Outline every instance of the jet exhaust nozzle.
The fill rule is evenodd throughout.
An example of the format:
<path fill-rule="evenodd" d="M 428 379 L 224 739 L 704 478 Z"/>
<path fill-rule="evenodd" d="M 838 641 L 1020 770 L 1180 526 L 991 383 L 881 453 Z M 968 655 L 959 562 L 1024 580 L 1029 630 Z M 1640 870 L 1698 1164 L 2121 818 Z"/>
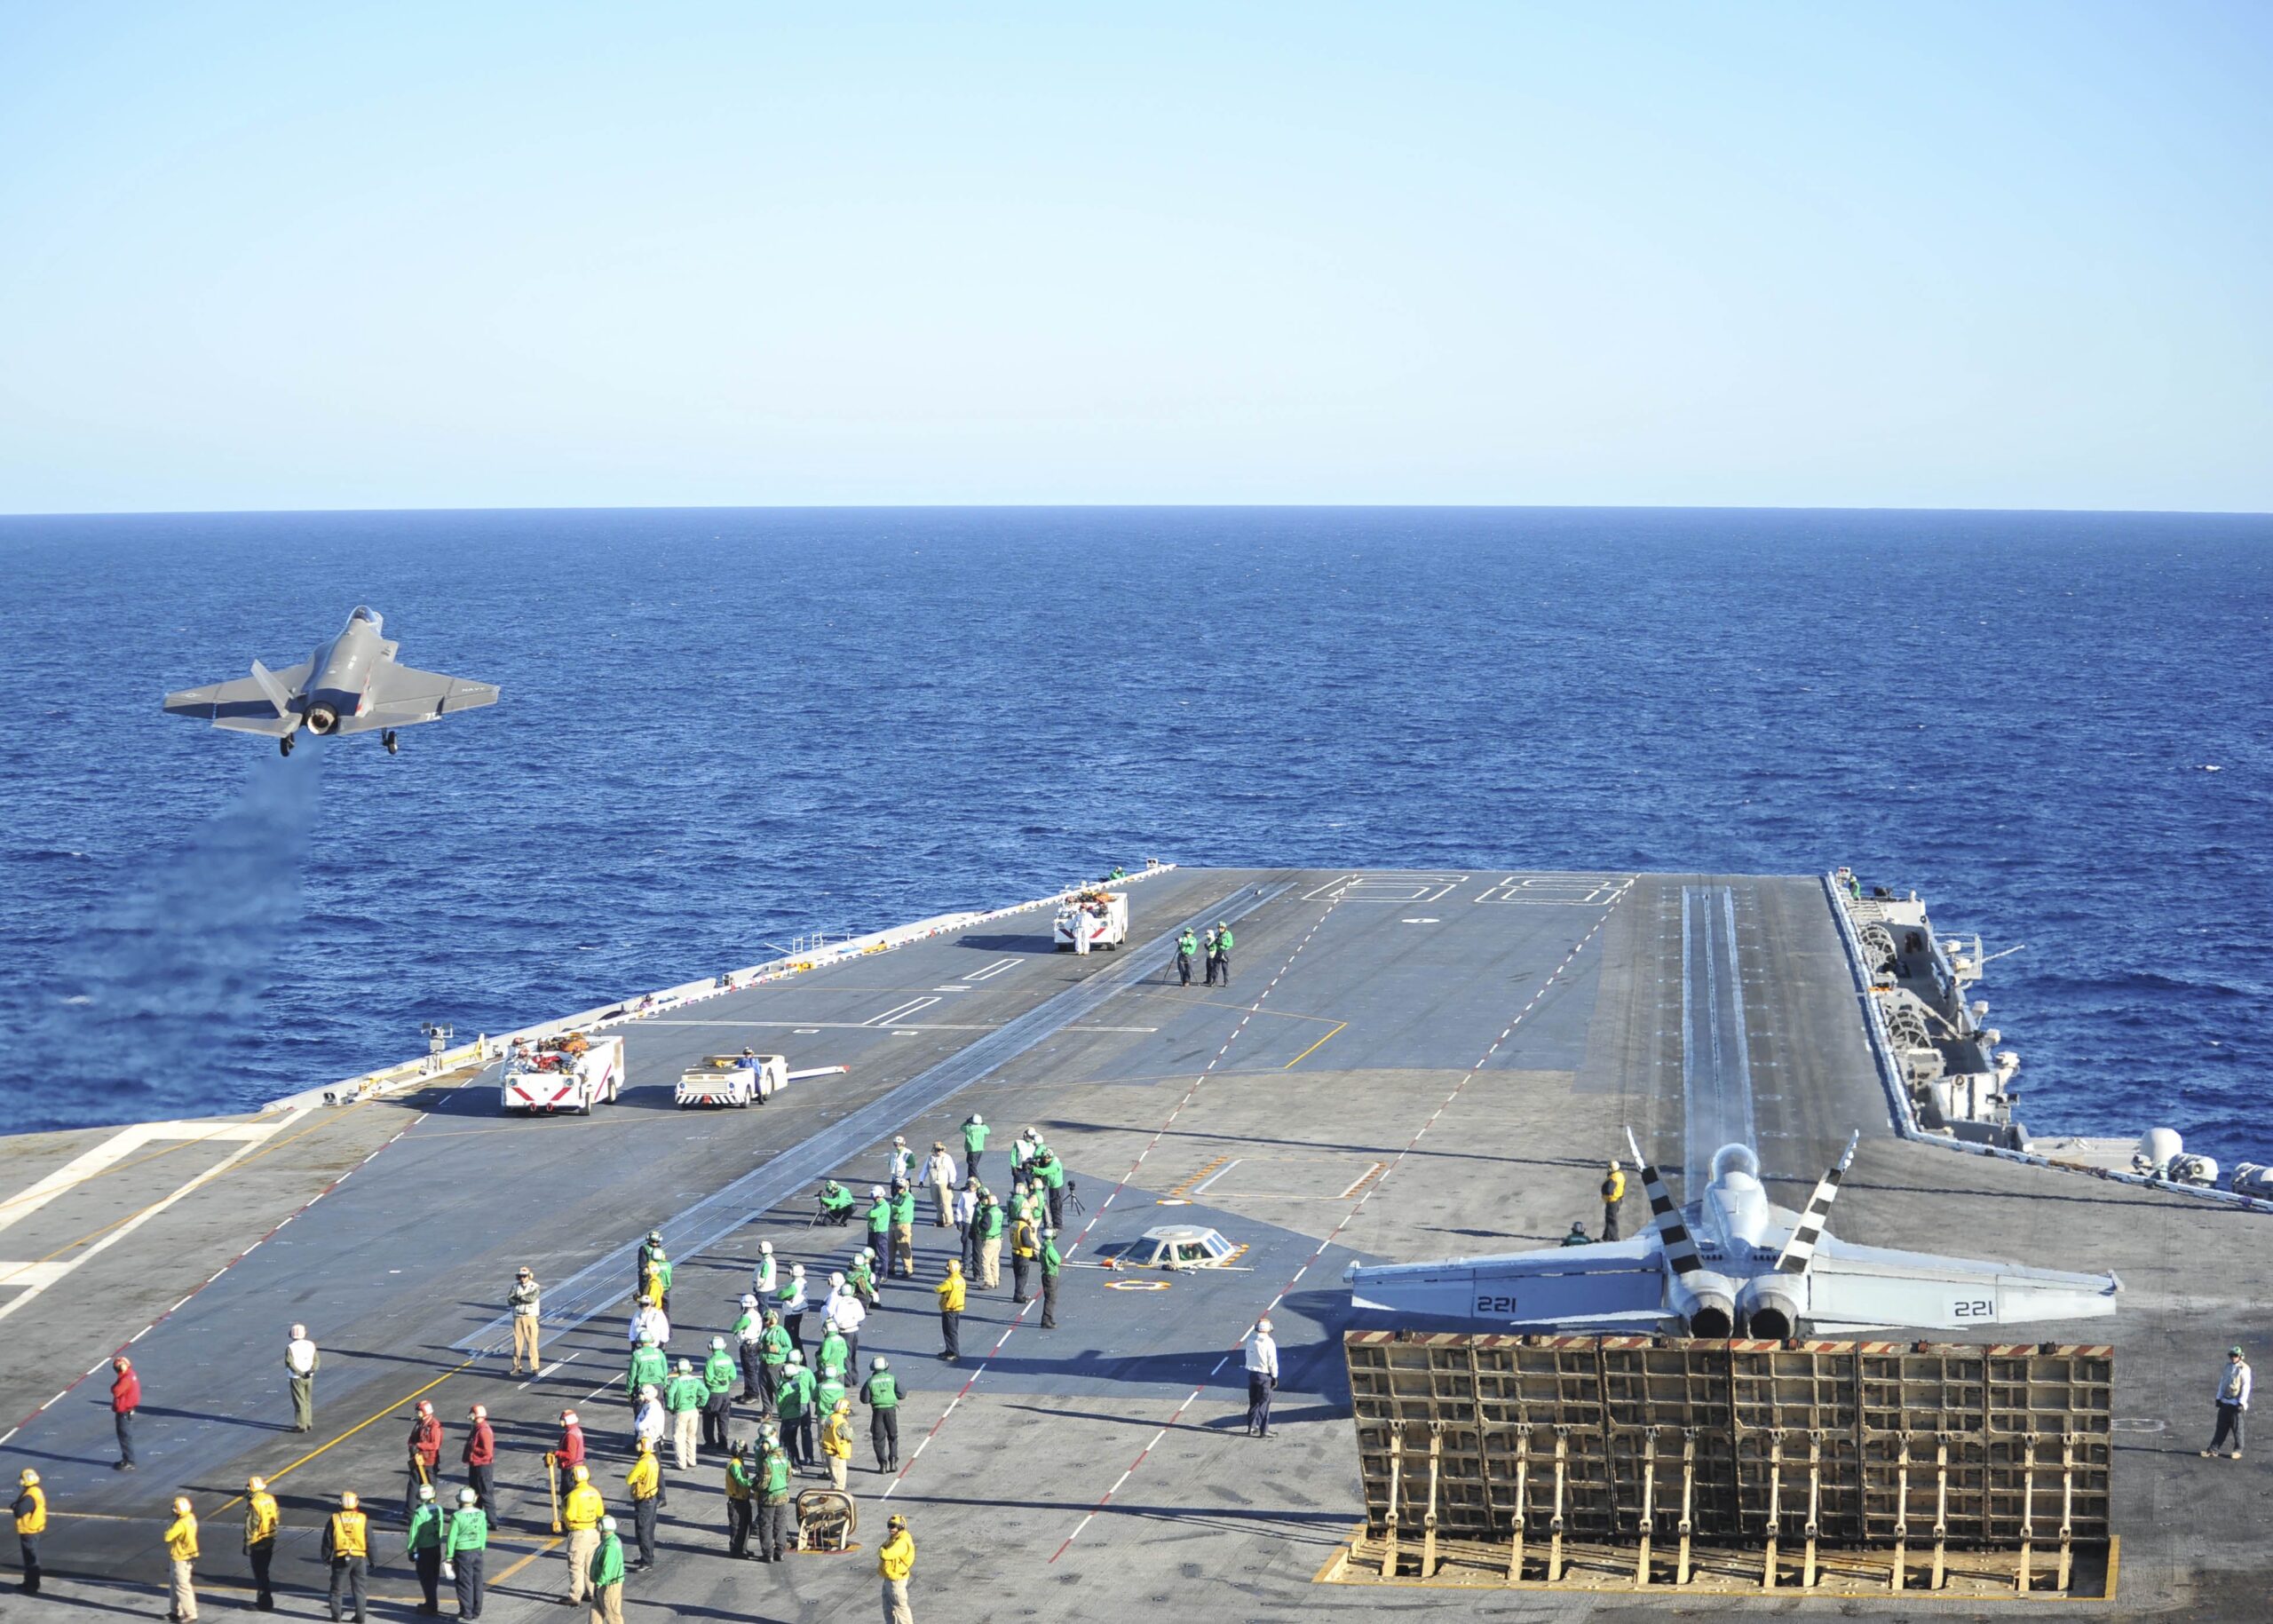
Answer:
<path fill-rule="evenodd" d="M 329 706 L 317 705 L 307 709 L 305 719 L 308 728 L 316 734 L 328 735 L 333 733 L 338 725 L 339 717 L 337 711 Z"/>
<path fill-rule="evenodd" d="M 1720 1274 L 1699 1271 L 1679 1281 L 1676 1287 L 1676 1308 L 1682 1315 L 1692 1337 L 1711 1340 L 1732 1338 L 1736 1330 L 1736 1292 L 1732 1283 Z"/>
<path fill-rule="evenodd" d="M 1762 1340 L 1781 1340 L 1799 1335 L 1803 1318 L 1798 1296 L 1778 1279 L 1756 1279 L 1747 1284 L 1742 1295 L 1741 1304 L 1747 1335 Z"/>

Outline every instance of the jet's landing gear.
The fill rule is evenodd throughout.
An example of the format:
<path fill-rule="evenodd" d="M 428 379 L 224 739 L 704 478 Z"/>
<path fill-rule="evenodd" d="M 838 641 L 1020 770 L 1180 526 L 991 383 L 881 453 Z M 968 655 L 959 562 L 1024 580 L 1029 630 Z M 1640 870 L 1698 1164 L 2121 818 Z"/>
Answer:
<path fill-rule="evenodd" d="M 382 741 L 386 751 L 391 755 L 397 754 L 399 749 L 398 737 L 394 730 L 390 729 L 383 732 Z"/>
<path fill-rule="evenodd" d="M 286 734 L 279 738 L 280 754 L 287 758 L 293 751 L 295 740 L 291 734 Z"/>

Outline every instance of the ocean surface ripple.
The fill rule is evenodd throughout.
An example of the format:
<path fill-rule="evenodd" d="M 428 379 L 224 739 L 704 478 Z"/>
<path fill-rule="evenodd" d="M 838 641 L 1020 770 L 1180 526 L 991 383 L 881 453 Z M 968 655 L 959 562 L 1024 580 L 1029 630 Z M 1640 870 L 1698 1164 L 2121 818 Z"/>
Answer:
<path fill-rule="evenodd" d="M 2263 1060 L 2273 1037 L 2265 947 L 2273 755 L 2273 519 L 2221 516 L 1699 511 L 1255 509 L 452 512 L 0 519 L 4 948 L 0 1010 L 19 1047 L 5 1126 L 16 1130 L 231 1110 L 417 1052 L 423 1019 L 491 1031 L 769 956 L 765 943 L 1017 899 L 1147 855 L 1193 864 L 1818 871 L 1837 864 L 1927 898 L 1937 923 L 2010 947 L 1982 988 L 2023 1070 L 2031 1129 L 2121 1134 L 2166 1122 L 2223 1161 L 2273 1157 Z M 501 683 L 498 708 L 405 733 L 399 759 L 366 740 L 274 748 L 161 714 L 164 691 L 298 660 L 360 601 L 380 608 L 408 662 Z"/>

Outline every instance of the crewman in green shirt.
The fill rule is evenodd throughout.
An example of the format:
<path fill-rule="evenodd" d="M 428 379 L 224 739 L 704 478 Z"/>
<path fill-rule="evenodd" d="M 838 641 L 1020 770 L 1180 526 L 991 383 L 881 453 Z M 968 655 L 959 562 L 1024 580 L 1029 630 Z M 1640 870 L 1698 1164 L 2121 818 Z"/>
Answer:
<path fill-rule="evenodd" d="M 777 1444 L 769 1444 L 761 1458 L 758 1477 L 758 1560 L 778 1563 L 784 1561 L 790 1537 L 790 1463 L 787 1452 Z"/>
<path fill-rule="evenodd" d="M 430 1616 L 440 1616 L 439 1590 L 442 1560 L 441 1550 L 446 1517 L 441 1507 L 436 1503 L 434 1487 L 430 1484 L 420 1485 L 407 1530 L 406 1550 L 412 1561 L 424 1597 L 419 1612 Z"/>
<path fill-rule="evenodd" d="M 961 1126 L 966 1157 L 966 1177 L 976 1179 L 978 1176 L 980 1159 L 992 1130 L 978 1113 L 975 1113 Z"/>
<path fill-rule="evenodd" d="M 443 1573 L 453 1580 L 459 1617 L 463 1620 L 480 1619 L 485 1594 L 484 1567 L 488 1535 L 487 1513 L 479 1508 L 475 1490 L 470 1487 L 459 1490 L 457 1509 L 452 1513 L 442 1540 Z"/>

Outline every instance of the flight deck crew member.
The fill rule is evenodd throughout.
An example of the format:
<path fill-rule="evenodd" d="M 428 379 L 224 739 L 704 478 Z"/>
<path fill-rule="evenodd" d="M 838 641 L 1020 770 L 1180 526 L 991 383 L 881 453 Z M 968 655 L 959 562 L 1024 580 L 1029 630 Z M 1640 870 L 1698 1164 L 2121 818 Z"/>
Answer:
<path fill-rule="evenodd" d="M 476 1502 L 487 1512 L 495 1501 L 495 1438 L 484 1405 L 475 1404 L 469 1410 L 469 1430 L 461 1454 Z"/>
<path fill-rule="evenodd" d="M 305 1433 L 313 1430 L 313 1377 L 320 1366 L 320 1356 L 314 1343 L 307 1337 L 305 1326 L 292 1325 L 284 1360 L 288 1372 L 296 1431 Z"/>
<path fill-rule="evenodd" d="M 897 1410 L 904 1394 L 885 1358 L 878 1355 L 873 1361 L 870 1374 L 860 1389 L 859 1397 L 871 1406 L 871 1438 L 879 1472 L 897 1470 L 899 1444 Z"/>
<path fill-rule="evenodd" d="M 960 1253 L 966 1276 L 976 1279 L 978 1269 L 979 1232 L 976 1221 L 984 1192 L 977 1178 L 970 1178 L 954 1196 L 951 1213 L 952 1224 L 958 1232 L 961 1243 Z"/>
<path fill-rule="evenodd" d="M 939 1303 L 943 1338 L 942 1359 L 947 1362 L 958 1362 L 960 1359 L 959 1340 L 959 1324 L 966 1304 L 966 1287 L 959 1263 L 951 1259 L 946 1265 L 944 1278 L 934 1288 Z"/>
<path fill-rule="evenodd" d="M 1210 972 L 1211 982 L 1219 974 L 1222 986 L 1229 986 L 1232 970 L 1232 954 L 1234 944 L 1234 937 L 1231 927 L 1224 922 L 1218 922 L 1216 931 Z"/>
<path fill-rule="evenodd" d="M 589 1484 L 589 1466 L 580 1464 L 572 1472 L 573 1485 L 563 1502 L 562 1518 L 566 1535 L 566 1554 L 570 1580 L 569 1604 L 585 1600 L 590 1590 L 590 1565 L 599 1543 L 598 1522 L 606 1513 L 601 1494 Z"/>
<path fill-rule="evenodd" d="M 1244 1361 L 1248 1384 L 1248 1409 L 1246 1430 L 1249 1436 L 1269 1437 L 1271 1397 L 1279 1378 L 1278 1351 L 1269 1319 L 1260 1319 L 1247 1348 Z"/>
<path fill-rule="evenodd" d="M 587 1454 L 586 1442 L 577 1413 L 572 1409 L 560 1412 L 561 1432 L 553 1454 L 553 1462 L 564 1485 L 573 1476 L 574 1468 L 585 1462 Z"/>
<path fill-rule="evenodd" d="M 757 1478 L 757 1507 L 758 1560 L 777 1563 L 785 1560 L 791 1525 L 790 1463 L 787 1452 L 775 1441 L 763 1446 Z"/>
<path fill-rule="evenodd" d="M 889 1233 L 891 1224 L 891 1202 L 884 1187 L 878 1185 L 871 1188 L 871 1203 L 866 1213 L 868 1248 L 879 1260 L 889 1256 Z"/>
<path fill-rule="evenodd" d="M 974 1219 L 974 1228 L 978 1235 L 978 1279 L 981 1289 L 999 1290 L 1001 1254 L 1005 1221 L 1000 1202 L 992 1192 L 985 1192 Z"/>
<path fill-rule="evenodd" d="M 662 1256 L 663 1250 L 662 1239 L 660 1230 L 651 1230 L 635 1256 L 635 1294 L 643 1294 L 646 1287 L 653 1260 Z"/>
<path fill-rule="evenodd" d="M 992 1130 L 978 1113 L 973 1113 L 962 1126 L 961 1129 L 965 1149 L 965 1171 L 968 1177 L 976 1181 L 979 1172 L 979 1162 Z"/>
<path fill-rule="evenodd" d="M 1028 1209 L 1022 1209 L 1012 1228 L 1013 1304 L 1023 1304 L 1030 1300 L 1029 1285 L 1030 1271 L 1039 1250 L 1039 1227 Z"/>
<path fill-rule="evenodd" d="M 1559 1245 L 1565 1248 L 1588 1246 L 1592 1243 L 1584 1228 L 1582 1221 L 1574 1221 L 1569 1232 L 1563 1239 Z"/>
<path fill-rule="evenodd" d="M 888 1181 L 894 1184 L 913 1183 L 915 1161 L 915 1153 L 907 1145 L 904 1136 L 895 1136 L 889 1161 Z"/>
<path fill-rule="evenodd" d="M 955 1170 L 954 1161 L 944 1141 L 935 1142 L 932 1153 L 924 1165 L 925 1176 L 932 1190 L 935 1206 L 935 1227 L 949 1227 Z"/>
<path fill-rule="evenodd" d="M 789 1275 L 777 1294 L 777 1304 L 782 1325 L 788 1333 L 794 1347 L 803 1352 L 802 1321 L 809 1305 L 807 1290 L 803 1264 L 792 1264 Z"/>
<path fill-rule="evenodd" d="M 139 1379 L 128 1359 L 120 1356 L 112 1360 L 115 1377 L 109 1391 L 120 1458 L 114 1467 L 115 1470 L 137 1470 L 132 1443 L 132 1422 L 142 1396 Z"/>
<path fill-rule="evenodd" d="M 905 1181 L 895 1183 L 891 1205 L 891 1273 L 897 1277 L 912 1278 L 915 1275 L 913 1230 L 915 1200 L 912 1187 Z"/>
<path fill-rule="evenodd" d="M 441 1574 L 443 1531 L 447 1517 L 436 1499 L 435 1488 L 431 1483 L 419 1485 L 416 1501 L 408 1520 L 406 1544 L 424 1598 L 416 1612 L 426 1616 L 440 1616 L 439 1590 Z"/>
<path fill-rule="evenodd" d="M 46 1498 L 36 1470 L 28 1468 L 20 1472 L 20 1492 L 12 1505 L 15 1526 L 19 1538 L 22 1573 L 20 1588 L 26 1596 L 38 1596 L 43 1587 L 39 1548 L 47 1517 Z"/>
<path fill-rule="evenodd" d="M 368 1517 L 359 1508 L 357 1494 L 351 1491 L 340 1495 L 339 1509 L 327 1519 L 321 1552 L 329 1568 L 329 1617 L 337 1624 L 342 1620 L 344 1604 L 352 1598 L 355 1624 L 366 1624 L 368 1565 Z"/>
<path fill-rule="evenodd" d="M 779 1267 L 771 1241 L 761 1241 L 759 1259 L 754 1267 L 750 1292 L 763 1302 L 770 1301 L 779 1291 Z"/>
<path fill-rule="evenodd" d="M 914 1624 L 907 1587 L 916 1552 L 904 1516 L 896 1514 L 888 1519 L 888 1537 L 879 1549 L 879 1571 L 882 1580 L 882 1604 L 884 1624 Z"/>
<path fill-rule="evenodd" d="M 881 1297 L 875 1277 L 880 1254 L 874 1247 L 864 1247 L 854 1256 L 848 1271 L 848 1282 L 865 1308 L 873 1311 L 880 1304 Z"/>
<path fill-rule="evenodd" d="M 729 1557 L 736 1558 L 747 1558 L 748 1537 L 753 1520 L 755 1477 L 747 1457 L 747 1445 L 738 1440 L 731 1443 L 725 1475 L 725 1499 L 728 1516 Z"/>
<path fill-rule="evenodd" d="M 261 1611 L 276 1610 L 271 1574 L 281 1520 L 278 1501 L 267 1490 L 265 1479 L 257 1475 L 248 1479 L 243 1546 L 249 1559 L 256 1591 L 255 1609 Z"/>
<path fill-rule="evenodd" d="M 485 1591 L 484 1566 L 488 1533 L 487 1514 L 477 1505 L 474 1490 L 466 1487 L 459 1492 L 458 1505 L 445 1531 L 443 1548 L 444 1573 L 453 1582 L 460 1619 L 478 1620 L 481 1614 Z"/>
<path fill-rule="evenodd" d="M 642 1388 L 634 1417 L 633 1438 L 635 1444 L 643 1438 L 660 1448 L 668 1423 L 659 1388 L 651 1384 Z"/>
<path fill-rule="evenodd" d="M 1192 963 L 1199 949 L 1199 942 L 1193 932 L 1187 927 L 1181 932 L 1176 944 L 1176 966 L 1180 979 L 1180 985 L 1187 986 L 1192 983 Z"/>
<path fill-rule="evenodd" d="M 626 1489 L 633 1508 L 635 1531 L 639 1554 L 635 1569 L 644 1571 L 653 1565 L 655 1529 L 661 1480 L 661 1467 L 653 1447 L 641 1447 L 626 1477 Z"/>
<path fill-rule="evenodd" d="M 1039 1328 L 1056 1328 L 1056 1304 L 1063 1259 L 1055 1244 L 1056 1229 L 1045 1229 L 1037 1259 L 1040 1268 L 1043 1309 Z"/>
<path fill-rule="evenodd" d="M 779 1394 L 790 1354 L 796 1351 L 789 1333 L 780 1325 L 779 1311 L 769 1310 L 765 1317 L 765 1327 L 760 1341 L 761 1406 L 769 1411 L 778 1409 Z"/>
<path fill-rule="evenodd" d="M 849 1372 L 857 1368 L 859 1335 L 868 1311 L 856 1288 L 850 1280 L 844 1280 L 843 1287 L 833 1294 L 833 1303 L 824 1318 L 844 1343 L 844 1356 L 839 1362 L 842 1368 Z M 832 1276 L 833 1280 L 843 1279 L 843 1276 Z"/>
<path fill-rule="evenodd" d="M 755 1293 L 744 1295 L 741 1301 L 741 1312 L 729 1332 L 736 1343 L 736 1354 L 743 1386 L 741 1397 L 747 1402 L 758 1398 L 761 1339 L 764 1329 L 764 1319 Z M 710 1441 L 706 1434 L 705 1442 Z"/>
<path fill-rule="evenodd" d="M 668 1378 L 669 1369 L 666 1357 L 651 1338 L 643 1336 L 638 1346 L 634 1350 L 628 1363 L 625 1384 L 628 1399 L 636 1410 L 644 1389 L 658 1386 Z"/>
<path fill-rule="evenodd" d="M 711 1351 L 701 1374 L 704 1397 L 700 1422 L 700 1446 L 725 1449 L 738 1367 L 734 1356 L 727 1351 L 724 1337 L 714 1337 Z"/>
<path fill-rule="evenodd" d="M 1049 1218 L 1048 1227 L 1054 1231 L 1063 1228 L 1066 1176 L 1064 1165 L 1046 1145 L 1037 1149 L 1034 1162 L 1033 1171 L 1045 1191 Z"/>
<path fill-rule="evenodd" d="M 432 1485 L 437 1479 L 439 1462 L 443 1442 L 443 1430 L 431 1401 L 422 1400 L 416 1406 L 413 1424 L 407 1439 L 407 1478 L 403 1500 L 403 1518 L 408 1525 L 420 1500 L 419 1488 Z"/>
<path fill-rule="evenodd" d="M 2245 1438 L 2245 1415 L 2250 1401 L 2253 1378 L 2241 1346 L 2229 1348 L 2228 1367 L 2221 1375 L 2216 1392 L 2216 1417 L 2214 1436 L 2208 1447 L 2199 1453 L 2206 1458 L 2215 1454 L 2230 1438 L 2230 1459 L 2241 1459 Z"/>
<path fill-rule="evenodd" d="M 851 1398 L 840 1392 L 824 1423 L 822 1448 L 833 1486 L 839 1491 L 846 1491 L 849 1462 L 853 1442 L 853 1429 Z"/>
<path fill-rule="evenodd" d="M 508 1305 L 511 1314 L 514 1344 L 511 1374 L 520 1375 L 526 1360 L 527 1374 L 535 1374 L 540 1369 L 539 1351 L 541 1323 L 541 1289 L 529 1268 L 519 1269 L 515 1282 L 508 1295 Z"/>
<path fill-rule="evenodd" d="M 800 1465 L 810 1464 L 813 1455 L 812 1416 L 817 1382 L 812 1371 L 804 1364 L 802 1354 L 792 1349 L 775 1397 L 784 1447 L 791 1459 Z"/>
<path fill-rule="evenodd" d="M 591 1588 L 590 1624 L 623 1624 L 622 1596 L 625 1565 L 615 1518 L 604 1516 L 598 1525 L 598 1541 L 589 1565 L 588 1576 Z"/>
<path fill-rule="evenodd" d="M 670 1416 L 676 1461 L 679 1470 L 691 1470 L 695 1466 L 700 1431 L 711 1392 L 705 1376 L 695 1374 L 691 1360 L 681 1358 L 677 1374 L 669 1382 L 664 1403 Z M 723 1339 L 719 1339 L 718 1351 L 723 1351 Z"/>
<path fill-rule="evenodd" d="M 167 1617 L 176 1624 L 193 1624 L 197 1616 L 194 1567 L 200 1556 L 197 1522 L 188 1500 L 178 1496 L 172 1503 L 174 1517 L 162 1536 L 170 1564 L 170 1611 Z"/>

